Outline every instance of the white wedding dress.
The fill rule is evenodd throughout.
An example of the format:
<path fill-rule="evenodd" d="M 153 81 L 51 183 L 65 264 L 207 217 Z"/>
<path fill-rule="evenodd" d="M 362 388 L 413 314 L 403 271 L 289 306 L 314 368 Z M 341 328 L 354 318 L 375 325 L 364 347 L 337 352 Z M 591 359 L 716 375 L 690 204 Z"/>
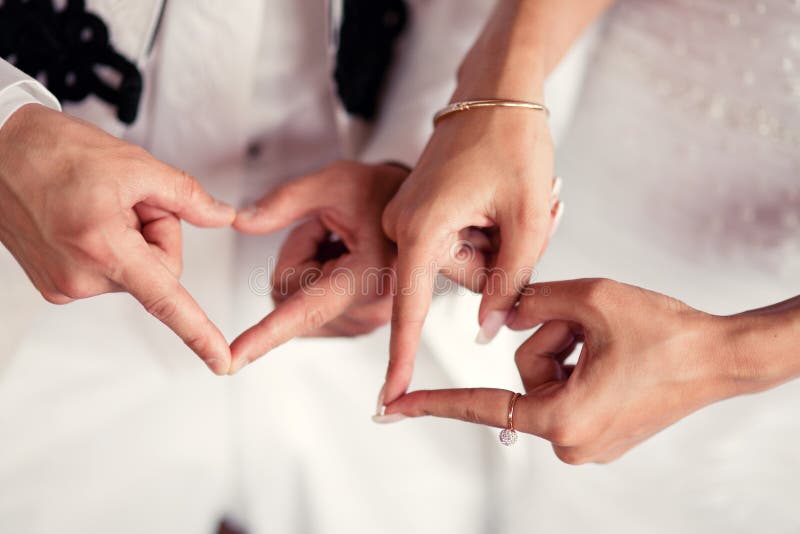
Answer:
<path fill-rule="evenodd" d="M 572 128 L 557 156 L 558 171 L 564 178 L 565 220 L 540 269 L 540 279 L 606 276 L 661 291 L 709 312 L 727 314 L 769 304 L 800 294 L 800 2 L 785 0 L 626 0 L 615 6 L 606 21 Z M 763 394 L 726 401 L 692 415 L 610 465 L 575 468 L 559 464 L 542 441 L 522 438 L 519 453 L 531 455 L 537 465 L 515 519 L 517 528 L 540 532 L 743 532 L 800 532 L 798 508 L 800 463 L 800 380 Z"/>

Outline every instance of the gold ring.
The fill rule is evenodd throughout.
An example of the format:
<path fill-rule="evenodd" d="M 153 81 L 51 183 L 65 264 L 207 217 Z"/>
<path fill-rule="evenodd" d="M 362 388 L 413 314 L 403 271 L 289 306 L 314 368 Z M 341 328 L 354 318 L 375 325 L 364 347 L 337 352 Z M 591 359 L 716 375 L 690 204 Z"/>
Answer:
<path fill-rule="evenodd" d="M 514 421 L 513 421 L 515 405 L 517 401 L 522 395 L 519 393 L 514 393 L 509 403 L 507 419 L 507 427 L 500 431 L 499 439 L 502 445 L 509 446 L 514 445 L 517 440 L 517 434 L 514 427 Z"/>

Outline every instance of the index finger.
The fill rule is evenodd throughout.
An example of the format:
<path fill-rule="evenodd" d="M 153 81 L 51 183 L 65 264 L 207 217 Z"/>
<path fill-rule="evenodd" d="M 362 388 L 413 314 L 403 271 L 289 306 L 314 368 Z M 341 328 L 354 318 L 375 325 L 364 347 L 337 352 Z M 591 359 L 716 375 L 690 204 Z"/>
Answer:
<path fill-rule="evenodd" d="M 508 424 L 509 405 L 514 392 L 501 389 L 479 388 L 462 389 L 423 390 L 408 393 L 386 407 L 384 418 L 388 421 L 396 420 L 396 413 L 409 417 L 432 416 L 453 419 L 500 428 L 506 428 Z M 522 395 L 516 400 L 513 419 L 514 429 L 548 439 L 554 424 L 554 413 L 552 397 Z M 382 422 L 379 416 L 375 422 Z"/>
<path fill-rule="evenodd" d="M 337 185 L 341 186 L 341 181 L 334 181 L 330 173 L 320 172 L 294 179 L 277 187 L 266 194 L 254 205 L 239 212 L 233 224 L 236 229 L 244 233 L 257 234 L 272 232 L 285 227 L 296 221 L 307 217 L 327 207 L 331 207 L 332 199 L 336 198 L 335 189 Z"/>
<path fill-rule="evenodd" d="M 269 315 L 240 335 L 231 345 L 232 359 L 231 374 L 275 348 L 292 339 L 320 328 L 346 311 L 356 298 L 356 293 L 336 286 L 334 277 L 326 275 L 308 287 L 300 289 L 278 305 Z"/>
<path fill-rule="evenodd" d="M 414 362 L 424 322 L 431 304 L 436 267 L 433 264 L 435 259 L 431 245 L 424 243 L 413 243 L 408 245 L 400 241 L 398 244 L 396 293 L 394 297 L 391 323 L 390 352 L 385 384 L 381 392 L 378 404 L 381 406 L 394 400 L 405 392 L 409 386 L 413 374 Z"/>
<path fill-rule="evenodd" d="M 226 374 L 230 365 L 230 352 L 224 337 L 178 280 L 153 254 L 146 243 L 139 238 L 128 248 L 126 260 L 115 281 L 141 303 L 147 311 L 175 332 L 191 350 L 197 354 L 215 374 Z"/>

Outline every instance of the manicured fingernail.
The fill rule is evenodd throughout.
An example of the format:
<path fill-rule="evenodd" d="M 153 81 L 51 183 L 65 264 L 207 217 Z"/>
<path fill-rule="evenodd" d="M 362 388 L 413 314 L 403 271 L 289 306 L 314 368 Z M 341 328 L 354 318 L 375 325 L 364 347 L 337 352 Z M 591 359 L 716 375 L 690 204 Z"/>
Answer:
<path fill-rule="evenodd" d="M 512 325 L 518 313 L 518 308 L 516 307 L 511 309 L 507 316 L 505 323 L 506 327 Z"/>
<path fill-rule="evenodd" d="M 373 422 L 380 424 L 388 424 L 397 422 L 408 418 L 402 414 L 396 413 L 398 414 L 380 415 L 376 415 L 372 417 Z"/>
<path fill-rule="evenodd" d="M 553 188 L 550 193 L 550 205 L 551 207 L 555 206 L 556 202 L 558 202 L 558 198 L 561 193 L 561 189 L 564 184 L 561 180 L 561 176 L 556 176 L 553 180 Z"/>
<path fill-rule="evenodd" d="M 551 238 L 556 232 L 563 216 L 564 210 L 564 202 L 559 201 L 554 209 L 554 214 L 549 237 Z"/>
<path fill-rule="evenodd" d="M 246 366 L 249 362 L 247 358 L 241 358 L 237 360 L 232 362 L 231 361 L 231 366 L 228 372 L 229 375 L 233 375 L 237 373 Z"/>
<path fill-rule="evenodd" d="M 375 416 L 383 416 L 385 409 L 384 401 L 385 383 L 381 389 L 378 396 L 376 408 L 375 412 Z"/>
<path fill-rule="evenodd" d="M 501 327 L 506 323 L 508 312 L 502 311 L 493 311 L 488 313 L 479 331 L 475 341 L 479 344 L 483 345 L 487 344 L 493 340 L 499 332 Z"/>

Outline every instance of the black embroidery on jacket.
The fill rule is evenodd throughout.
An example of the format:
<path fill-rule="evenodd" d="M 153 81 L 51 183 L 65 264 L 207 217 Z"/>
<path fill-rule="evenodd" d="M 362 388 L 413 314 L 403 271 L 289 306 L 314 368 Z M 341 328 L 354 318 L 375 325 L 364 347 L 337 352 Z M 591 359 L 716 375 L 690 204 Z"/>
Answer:
<path fill-rule="evenodd" d="M 107 25 L 98 16 L 85 10 L 85 0 L 68 0 L 64 11 L 56 11 L 51 0 L 0 0 L 0 56 L 30 76 L 40 79 L 59 100 L 78 102 L 93 94 L 117 108 L 117 119 L 126 124 L 134 123 L 137 115 L 143 86 L 142 75 L 134 64 L 117 52 L 110 43 Z M 113 86 L 103 78 L 116 80 Z M 106 70 L 102 78 L 98 73 L 99 69 Z"/>
<path fill-rule="evenodd" d="M 391 63 L 395 43 L 407 24 L 408 8 L 403 0 L 344 0 L 343 19 L 340 31 L 336 67 L 334 75 L 339 95 L 345 109 L 350 113 L 369 120 L 374 118 L 378 110 L 380 93 Z"/>

